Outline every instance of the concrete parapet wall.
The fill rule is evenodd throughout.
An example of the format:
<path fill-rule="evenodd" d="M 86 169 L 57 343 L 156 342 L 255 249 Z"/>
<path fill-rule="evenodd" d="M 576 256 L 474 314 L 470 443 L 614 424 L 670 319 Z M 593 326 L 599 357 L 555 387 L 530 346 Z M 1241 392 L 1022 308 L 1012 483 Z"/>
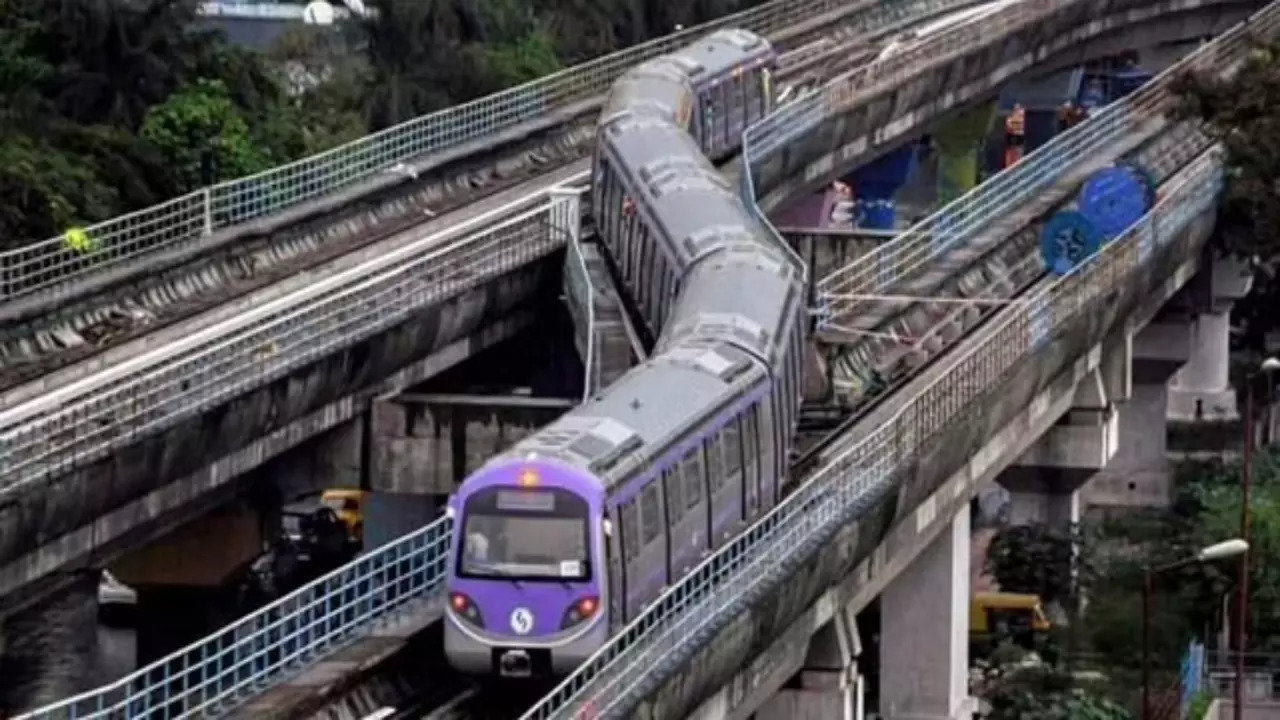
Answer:
<path fill-rule="evenodd" d="M 202 415 L 188 419 L 93 465 L 15 490 L 0 500 L 0 596 L 5 596 L 74 560 L 86 558 L 174 508 L 172 503 L 135 503 L 163 491 L 187 502 L 198 501 L 203 491 L 225 484 L 233 476 L 254 466 L 251 457 L 206 477 L 209 465 L 254 445 L 291 424 L 377 383 L 407 366 L 498 322 L 514 310 L 553 290 L 558 257 L 554 255 L 484 286 L 461 294 L 372 339 L 325 358 Z M 278 452 L 311 436 L 282 437 Z M 335 426 L 321 421 L 315 432 Z M 254 453 L 259 462 L 271 456 Z"/>
<path fill-rule="evenodd" d="M 810 192 L 937 123 L 950 112 L 972 106 L 994 94 L 1010 78 L 1055 62 L 1058 55 L 1068 55 L 1073 62 L 1085 61 L 1090 39 L 1127 36 L 1130 48 L 1138 46 L 1132 35 L 1137 32 L 1153 44 L 1197 37 L 1224 30 L 1264 3 L 1251 0 L 1089 0 L 1075 3 L 1019 31 L 1002 37 L 993 32 L 991 43 L 974 46 L 971 51 L 896 86 L 884 87 L 840 114 L 825 118 L 815 127 L 764 158 L 753 158 L 751 169 L 759 206 L 769 214 L 793 198 Z M 1149 24 L 1158 31 L 1142 31 Z"/>
<path fill-rule="evenodd" d="M 960 422 L 954 422 L 926 445 L 927 451 L 902 470 L 896 492 L 867 500 L 867 511 L 837 532 L 810 561 L 788 573 L 769 593 L 751 602 L 747 609 L 709 636 L 692 655 L 670 669 L 658 686 L 643 688 L 648 697 L 631 712 L 634 718 L 684 717 L 700 702 L 732 680 L 746 658 L 754 657 L 811 611 L 815 601 L 861 566 L 877 574 L 895 548 L 882 546 L 891 528 L 919 520 L 918 510 L 954 474 L 981 464 L 985 472 L 996 472 L 995 460 L 1011 461 L 984 455 L 985 447 L 1017 418 L 1027 415 L 1032 399 L 1065 379 L 1074 388 L 1072 374 L 1079 360 L 1095 350 L 1113 333 L 1130 332 L 1149 320 L 1156 308 L 1193 274 L 1199 263 L 1200 251 L 1212 231 L 1216 211 L 1196 217 L 1181 234 L 1133 275 L 1124 292 L 1097 300 L 1097 306 L 1080 312 L 1071 328 L 1052 337 L 1036 355 L 1016 363 L 996 392 L 991 392 Z M 884 422 L 877 409 L 864 423 Z M 1064 412 L 1074 394 L 1064 394 Z"/>

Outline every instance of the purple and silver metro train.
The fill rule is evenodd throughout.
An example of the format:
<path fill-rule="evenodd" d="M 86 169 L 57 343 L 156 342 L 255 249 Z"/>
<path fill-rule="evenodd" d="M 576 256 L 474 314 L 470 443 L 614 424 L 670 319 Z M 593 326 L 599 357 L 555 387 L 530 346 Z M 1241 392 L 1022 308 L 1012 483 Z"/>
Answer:
<path fill-rule="evenodd" d="M 444 641 L 447 660 L 463 673 L 508 677 L 563 675 L 577 667 L 711 554 L 775 505 L 781 494 L 800 402 L 802 354 L 805 347 L 804 268 L 785 246 L 762 227 L 700 153 L 717 152 L 680 133 L 689 106 L 651 113 L 669 94 L 654 85 L 671 80 L 671 65 L 659 73 L 642 73 L 643 84 L 615 84 L 597 139 L 613 150 L 596 158 L 597 227 L 632 298 L 643 301 L 647 322 L 660 333 L 651 356 L 591 399 L 490 461 L 465 481 L 450 505 L 456 525 L 449 563 Z M 757 93 L 750 73 L 736 71 L 733 58 L 752 64 L 771 53 L 767 42 L 742 31 L 721 31 L 700 42 L 679 67 L 700 81 L 722 65 L 729 86 L 704 84 L 736 102 L 768 95 L 767 77 Z M 639 187 L 635 178 L 651 174 L 652 188 Z M 747 108 L 759 113 L 769 104 L 751 101 Z M 645 113 L 622 112 L 629 106 L 645 106 Z"/>
<path fill-rule="evenodd" d="M 469 479 L 462 492 L 454 497 L 451 508 L 458 520 L 450 557 L 446 655 L 463 672 L 519 677 L 566 674 L 602 645 L 610 633 L 600 608 L 604 591 L 599 569 L 603 567 L 603 489 L 595 479 L 574 468 L 549 460 L 512 460 L 487 467 Z M 518 645 L 500 651 L 502 644 Z"/>

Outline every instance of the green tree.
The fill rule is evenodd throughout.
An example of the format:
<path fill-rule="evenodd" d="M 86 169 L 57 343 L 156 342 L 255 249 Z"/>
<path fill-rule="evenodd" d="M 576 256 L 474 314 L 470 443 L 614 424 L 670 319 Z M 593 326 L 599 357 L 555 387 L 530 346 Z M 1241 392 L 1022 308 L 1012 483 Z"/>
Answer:
<path fill-rule="evenodd" d="M 1070 674 L 1055 667 L 1041 664 L 1005 663 L 985 671 L 979 694 L 989 707 L 988 720 L 1127 720 L 1132 717 L 1124 708 L 1097 694 L 1078 685 Z"/>
<path fill-rule="evenodd" d="M 179 91 L 149 111 L 141 127 L 140 135 L 156 147 L 178 173 L 184 186 L 190 190 L 218 180 L 248 175 L 269 167 L 273 159 L 269 153 L 258 147 L 241 112 L 232 101 L 223 82 L 214 80 L 201 80 L 191 87 Z"/>
<path fill-rule="evenodd" d="M 1280 300 L 1280 283 L 1273 278 L 1280 255 L 1280 153 L 1280 44 L 1258 45 L 1235 76 L 1225 80 L 1219 77 L 1217 67 L 1204 74 L 1188 74 L 1176 80 L 1174 88 L 1182 100 L 1174 115 L 1201 119 L 1209 133 L 1226 147 L 1228 169 L 1226 192 L 1219 210 L 1218 237 L 1222 251 L 1257 260 L 1270 270 L 1261 274 L 1253 296 L 1244 303 L 1238 316 L 1246 322 L 1245 340 L 1260 350 L 1265 332 L 1275 327 L 1277 314 L 1272 310 Z"/>
<path fill-rule="evenodd" d="M 1261 651 L 1280 651 L 1280 451 L 1267 449 L 1257 453 L 1254 461 L 1250 511 L 1250 648 Z M 1184 484 L 1180 491 L 1180 501 L 1190 520 L 1186 545 L 1190 548 L 1201 547 L 1240 535 L 1241 503 L 1241 464 L 1237 463 L 1201 465 L 1195 479 Z M 1223 594 L 1234 589 L 1239 566 L 1234 562 L 1208 564 L 1198 570 L 1197 582 L 1190 586 L 1188 615 L 1202 626 L 1217 619 Z"/>
<path fill-rule="evenodd" d="M 1087 542 L 1078 527 L 1066 532 L 1058 532 L 1043 523 L 1002 528 L 993 538 L 987 550 L 986 568 L 1003 591 L 1036 594 L 1047 603 L 1059 603 L 1067 608 L 1081 585 L 1087 585 L 1092 575 L 1092 563 Z"/>

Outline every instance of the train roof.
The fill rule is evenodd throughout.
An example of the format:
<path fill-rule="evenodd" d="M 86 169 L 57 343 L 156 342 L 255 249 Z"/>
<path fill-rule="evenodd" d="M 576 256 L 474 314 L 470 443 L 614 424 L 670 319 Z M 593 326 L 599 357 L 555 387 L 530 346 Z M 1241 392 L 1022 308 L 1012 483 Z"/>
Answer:
<path fill-rule="evenodd" d="M 772 367 L 780 358 L 780 352 L 789 341 L 803 306 L 803 274 L 793 261 L 780 251 L 757 244 L 740 244 L 710 255 L 693 267 L 687 275 L 671 317 L 660 337 L 655 352 L 664 352 L 667 346 L 685 344 L 690 337 L 714 338 L 730 342 L 750 351 Z"/>
<path fill-rule="evenodd" d="M 677 125 L 687 124 L 688 115 L 692 110 L 694 95 L 691 83 L 681 68 L 664 56 L 642 64 L 624 73 L 611 87 L 600 116 L 603 125 L 616 116 L 631 114 L 655 114 Z"/>
<path fill-rule="evenodd" d="M 593 473 L 610 492 L 638 463 L 651 461 L 677 440 L 688 440 L 687 433 L 768 377 L 766 371 L 750 355 L 727 343 L 693 343 L 686 347 L 674 347 L 629 372 L 591 400 L 560 418 L 540 431 L 519 441 L 504 455 L 553 457 Z"/>
<path fill-rule="evenodd" d="M 683 69 L 695 87 L 715 80 L 741 66 L 772 58 L 775 54 L 768 40 L 750 31 L 739 29 L 721 29 L 666 56 Z"/>

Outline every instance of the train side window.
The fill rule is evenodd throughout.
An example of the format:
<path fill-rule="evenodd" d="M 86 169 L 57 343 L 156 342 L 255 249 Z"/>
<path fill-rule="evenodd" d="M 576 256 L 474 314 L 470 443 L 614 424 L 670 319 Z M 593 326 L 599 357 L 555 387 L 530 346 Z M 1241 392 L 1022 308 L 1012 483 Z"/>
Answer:
<path fill-rule="evenodd" d="M 717 434 L 705 442 L 708 470 L 710 492 L 713 496 L 718 493 L 724 482 L 724 471 L 721 453 L 721 435 Z"/>
<path fill-rule="evenodd" d="M 682 472 L 685 484 L 686 496 L 688 507 L 692 508 L 701 502 L 702 496 L 703 478 L 700 465 L 700 453 L 696 450 L 685 456 L 681 464 Z"/>
<path fill-rule="evenodd" d="M 726 475 L 732 476 L 741 470 L 742 462 L 739 423 L 735 418 L 722 430 L 725 471 Z"/>
<path fill-rule="evenodd" d="M 637 502 L 633 500 L 624 504 L 620 508 L 622 527 L 624 554 L 625 558 L 628 562 L 637 558 L 643 545 L 640 534 Z"/>
<path fill-rule="evenodd" d="M 667 505 L 667 522 L 669 526 L 675 526 L 680 520 L 684 512 L 684 506 L 681 501 L 682 497 L 681 485 L 682 479 L 678 465 L 663 472 L 663 476 Z"/>
<path fill-rule="evenodd" d="M 659 513 L 660 509 L 658 499 L 658 487 L 656 483 L 651 483 L 644 490 L 641 496 L 641 533 L 642 539 L 641 544 L 646 546 L 659 536 L 661 525 Z"/>

